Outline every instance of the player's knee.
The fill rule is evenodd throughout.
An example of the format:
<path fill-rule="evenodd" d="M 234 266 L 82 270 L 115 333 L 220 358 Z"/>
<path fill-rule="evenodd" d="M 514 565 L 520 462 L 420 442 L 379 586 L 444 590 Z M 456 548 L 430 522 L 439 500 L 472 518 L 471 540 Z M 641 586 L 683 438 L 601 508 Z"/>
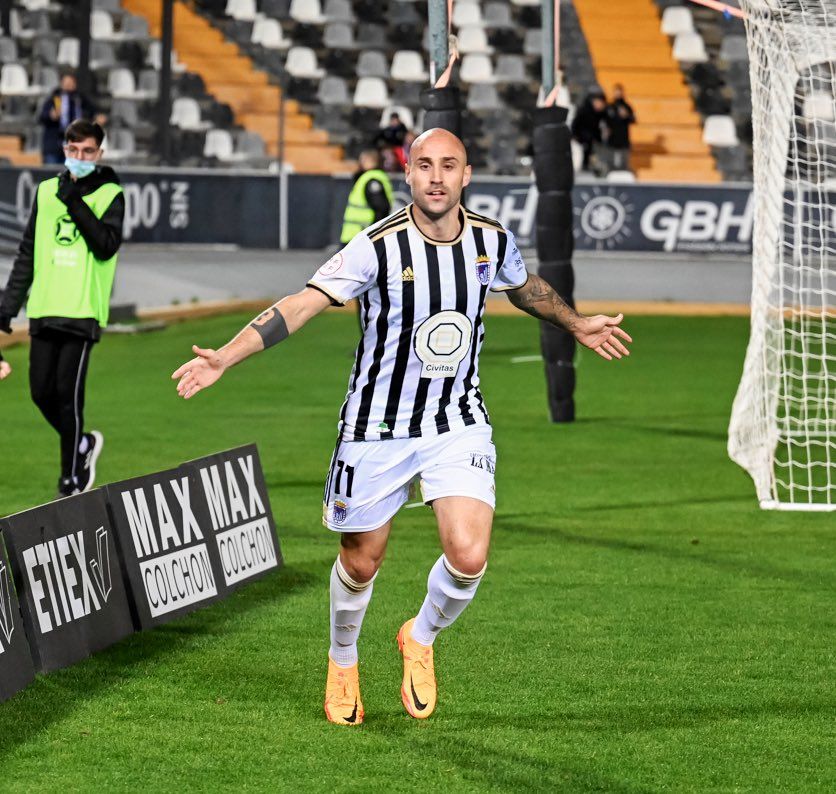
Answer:
<path fill-rule="evenodd" d="M 353 580 L 363 583 L 370 581 L 376 574 L 383 560 L 383 551 L 356 549 L 347 549 L 343 547 L 340 557 L 344 569 Z"/>
<path fill-rule="evenodd" d="M 476 544 L 468 546 L 460 547 L 448 550 L 445 555 L 450 565 L 458 572 L 466 576 L 477 576 L 484 571 L 487 561 L 487 550 Z"/>

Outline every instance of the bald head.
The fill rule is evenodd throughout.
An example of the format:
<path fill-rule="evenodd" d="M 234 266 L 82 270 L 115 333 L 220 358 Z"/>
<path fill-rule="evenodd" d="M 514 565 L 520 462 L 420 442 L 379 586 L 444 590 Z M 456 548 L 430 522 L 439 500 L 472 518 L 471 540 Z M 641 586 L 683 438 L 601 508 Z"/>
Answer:
<path fill-rule="evenodd" d="M 467 165 L 467 154 L 463 143 L 457 136 L 447 130 L 440 128 L 433 128 L 424 132 L 415 139 L 410 148 L 410 164 L 414 164 L 418 159 L 424 155 L 424 150 L 431 151 L 436 156 L 449 156 L 456 157 L 463 165 Z"/>

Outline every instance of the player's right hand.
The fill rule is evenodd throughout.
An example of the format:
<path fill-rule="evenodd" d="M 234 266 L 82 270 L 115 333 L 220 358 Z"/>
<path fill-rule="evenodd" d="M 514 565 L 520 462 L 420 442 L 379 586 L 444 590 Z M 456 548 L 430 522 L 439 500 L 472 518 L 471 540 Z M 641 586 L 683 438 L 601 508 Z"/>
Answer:
<path fill-rule="evenodd" d="M 189 399 L 200 391 L 214 384 L 221 376 L 225 370 L 225 366 L 219 353 L 212 349 L 202 349 L 194 344 L 192 350 L 196 354 L 195 358 L 179 367 L 171 376 L 173 380 L 179 380 L 177 387 L 178 395 L 185 399 Z"/>
<path fill-rule="evenodd" d="M 9 376 L 12 372 L 11 366 L 4 360 L 0 360 L 0 380 L 2 380 Z"/>

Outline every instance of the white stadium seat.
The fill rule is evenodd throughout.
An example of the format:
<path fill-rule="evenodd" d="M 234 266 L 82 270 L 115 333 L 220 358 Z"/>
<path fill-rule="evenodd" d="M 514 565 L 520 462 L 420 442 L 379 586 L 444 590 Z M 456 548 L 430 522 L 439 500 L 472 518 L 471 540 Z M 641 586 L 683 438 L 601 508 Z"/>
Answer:
<path fill-rule="evenodd" d="M 833 122 L 836 115 L 834 108 L 834 99 L 831 94 L 824 92 L 814 92 L 804 99 L 803 114 L 807 120 L 829 121 Z"/>
<path fill-rule="evenodd" d="M 452 25 L 457 28 L 468 26 L 473 26 L 484 27 L 484 21 L 482 16 L 481 7 L 477 4 L 470 4 L 459 2 L 455 2 L 453 8 L 453 12 Z"/>
<path fill-rule="evenodd" d="M 463 82 L 470 83 L 495 83 L 496 81 L 491 60 L 488 55 L 470 53 L 463 56 L 460 69 L 460 77 Z"/>
<path fill-rule="evenodd" d="M 225 9 L 225 14 L 239 21 L 253 21 L 257 18 L 258 11 L 255 0 L 228 0 Z"/>
<path fill-rule="evenodd" d="M 60 40 L 57 53 L 57 64 L 66 65 L 74 67 L 78 67 L 79 63 L 80 43 L 77 37 L 65 37 Z"/>
<path fill-rule="evenodd" d="M 394 54 L 390 70 L 390 77 L 394 80 L 409 82 L 425 82 L 428 78 L 428 73 L 425 67 L 423 57 L 419 52 L 406 50 L 399 50 Z"/>
<path fill-rule="evenodd" d="M 305 24 L 324 24 L 327 20 L 322 11 L 320 0 L 291 0 L 289 12 L 289 16 L 296 21 Z"/>
<path fill-rule="evenodd" d="M 664 10 L 661 23 L 661 31 L 666 35 L 671 36 L 675 36 L 682 33 L 689 33 L 694 31 L 693 17 L 690 9 L 683 6 L 670 6 Z"/>
<path fill-rule="evenodd" d="M 325 72 L 318 64 L 315 52 L 309 47 L 291 47 L 288 52 L 285 64 L 285 68 L 288 73 L 297 78 L 318 79 L 324 76 Z"/>
<path fill-rule="evenodd" d="M 413 113 L 409 108 L 399 105 L 389 105 L 384 109 L 380 119 L 380 127 L 383 128 L 387 126 L 392 113 L 397 113 L 402 123 L 410 130 L 415 129 L 415 125 Z"/>
<path fill-rule="evenodd" d="M 200 107 L 197 101 L 191 97 L 178 97 L 173 100 L 170 120 L 170 124 L 181 129 L 197 131 L 211 128 L 211 123 L 202 121 Z"/>
<path fill-rule="evenodd" d="M 703 132 L 703 142 L 707 145 L 722 148 L 733 147 L 739 144 L 737 133 L 733 119 L 729 116 L 725 115 L 713 115 L 706 117 Z"/>
<path fill-rule="evenodd" d="M 708 61 L 708 57 L 704 41 L 699 33 L 693 32 L 689 33 L 681 33 L 676 36 L 673 47 L 673 55 L 674 59 L 681 63 L 704 63 Z"/>
<path fill-rule="evenodd" d="M 32 96 L 41 93 L 41 87 L 30 85 L 27 71 L 21 64 L 15 63 L 9 63 L 3 65 L 0 71 L 0 94 L 8 96 Z"/>
<path fill-rule="evenodd" d="M 389 105 L 389 98 L 386 84 L 381 78 L 373 77 L 362 77 L 358 79 L 354 94 L 353 102 L 356 107 L 384 108 Z"/>
<path fill-rule="evenodd" d="M 471 53 L 490 54 L 494 51 L 489 44 L 485 30 L 480 27 L 471 26 L 461 28 L 458 33 L 458 42 L 459 52 L 463 54 Z"/>
<path fill-rule="evenodd" d="M 291 44 L 290 40 L 284 38 L 282 27 L 278 20 L 270 18 L 258 18 L 254 23 L 251 38 L 252 43 L 258 44 L 267 49 L 282 50 L 289 48 Z"/>

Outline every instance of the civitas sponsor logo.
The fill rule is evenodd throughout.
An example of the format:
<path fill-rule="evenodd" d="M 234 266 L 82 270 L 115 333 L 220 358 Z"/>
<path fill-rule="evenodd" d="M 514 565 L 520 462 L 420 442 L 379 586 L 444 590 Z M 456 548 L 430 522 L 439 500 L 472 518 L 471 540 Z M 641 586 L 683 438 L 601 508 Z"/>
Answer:
<path fill-rule="evenodd" d="M 9 573 L 6 563 L 0 562 L 0 653 L 3 653 L 11 645 L 11 638 L 14 631 L 13 608 L 11 587 Z"/>
<path fill-rule="evenodd" d="M 46 634 L 63 625 L 82 619 L 103 608 L 112 590 L 107 532 L 102 526 L 95 531 L 95 556 L 88 559 L 86 555 L 84 533 L 79 531 L 25 549 L 22 554 L 24 569 L 39 628 L 42 633 Z"/>
<path fill-rule="evenodd" d="M 586 247 L 604 250 L 616 248 L 632 235 L 632 226 L 634 207 L 627 194 L 614 188 L 594 188 L 580 190 L 581 201 L 575 206 L 574 211 L 576 217 L 575 230 L 576 237 L 582 241 Z"/>
<path fill-rule="evenodd" d="M 140 563 L 140 574 L 144 586 L 150 613 L 154 617 L 185 607 L 217 595 L 216 583 L 203 533 L 191 507 L 190 482 L 188 476 L 168 480 L 169 490 L 174 498 L 174 511 L 162 483 L 155 483 L 151 489 L 152 505 L 149 505 L 145 487 L 126 492 L 121 495 L 131 533 L 135 553 Z M 179 515 L 179 522 L 173 517 Z"/>
<path fill-rule="evenodd" d="M 278 565 L 266 509 L 255 480 L 254 460 L 251 454 L 235 459 L 236 467 L 231 460 L 224 461 L 222 467 L 217 463 L 200 469 L 200 476 L 209 506 L 211 519 L 220 555 L 222 569 L 227 585 L 233 584 Z"/>

